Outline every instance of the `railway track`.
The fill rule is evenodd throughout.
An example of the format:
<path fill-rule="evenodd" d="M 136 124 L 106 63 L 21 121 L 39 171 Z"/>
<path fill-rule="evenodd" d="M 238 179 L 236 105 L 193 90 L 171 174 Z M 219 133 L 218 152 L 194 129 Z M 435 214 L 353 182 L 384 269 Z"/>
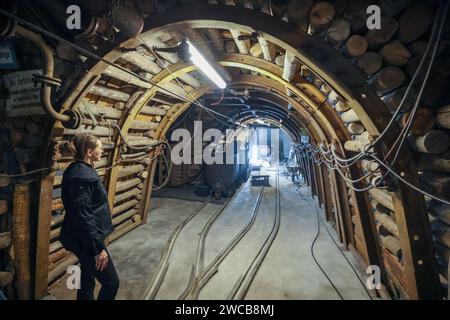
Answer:
<path fill-rule="evenodd" d="M 144 293 L 143 298 L 145 300 L 151 300 L 155 299 L 169 269 L 169 262 L 171 254 L 180 233 L 189 222 L 203 211 L 210 202 L 205 202 L 205 203 L 177 227 L 171 235 L 165 249 L 164 250 L 161 259 L 154 276 Z M 202 234 L 207 234 L 207 233 L 212 225 L 217 219 L 228 204 L 235 197 L 236 193 L 232 198 L 227 199 L 215 212 L 208 220 L 202 230 Z M 194 279 L 196 265 L 199 264 L 195 262 L 192 267 L 189 283 Z M 195 261 L 199 261 L 198 257 Z"/>
<path fill-rule="evenodd" d="M 228 296 L 228 299 L 244 299 L 259 269 L 279 230 L 281 213 L 280 209 L 279 182 L 279 177 L 277 172 L 276 177 L 276 183 L 275 216 L 273 225 L 270 232 L 264 241 L 257 254 L 243 274 L 234 285 Z M 203 269 L 192 283 L 191 288 L 186 290 L 187 294 L 179 298 L 197 299 L 202 289 L 212 278 L 218 271 L 220 265 L 230 253 L 248 232 L 253 225 L 258 214 L 265 187 L 262 187 L 259 194 L 252 211 L 252 215 L 250 220 L 241 230 L 221 251 L 206 268 Z M 204 248 L 204 240 L 203 242 L 203 250 Z"/>
<path fill-rule="evenodd" d="M 265 188 L 261 187 L 253 207 L 250 219 L 241 229 L 221 250 L 208 265 L 204 266 L 206 239 L 212 226 L 228 204 L 234 197 L 228 200 L 217 209 L 202 228 L 196 247 L 195 254 L 195 258 L 192 265 L 188 282 L 184 290 L 178 297 L 179 300 L 187 299 L 192 300 L 198 299 L 200 292 L 218 272 L 221 264 L 237 245 L 251 229 L 258 215 Z M 244 299 L 263 261 L 275 238 L 279 229 L 281 212 L 280 207 L 279 176 L 277 171 L 276 177 L 275 196 L 275 210 L 274 221 L 271 230 L 259 248 L 257 254 L 243 274 L 237 281 L 227 296 L 231 299 Z M 165 279 L 169 265 L 170 257 L 179 235 L 183 228 L 196 216 L 204 210 L 208 203 L 206 203 L 181 224 L 177 228 L 172 234 L 165 249 L 159 264 L 157 270 L 144 295 L 144 299 L 148 300 L 157 298 L 158 293 Z"/>
<path fill-rule="evenodd" d="M 178 237 L 183 228 L 195 217 L 209 204 L 206 202 L 192 214 L 175 229 L 172 233 L 170 237 L 164 250 L 156 271 L 154 277 L 145 291 L 143 297 L 145 300 L 154 299 L 163 281 L 168 269 L 169 265 L 169 258 Z"/>

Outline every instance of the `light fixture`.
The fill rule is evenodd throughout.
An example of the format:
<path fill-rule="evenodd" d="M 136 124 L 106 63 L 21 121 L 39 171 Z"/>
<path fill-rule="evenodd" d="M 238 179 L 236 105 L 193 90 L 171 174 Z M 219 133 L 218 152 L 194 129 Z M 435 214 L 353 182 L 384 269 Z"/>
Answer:
<path fill-rule="evenodd" d="M 254 121 L 260 124 L 265 125 L 266 123 L 262 120 L 258 118 L 259 119 L 257 119 Z"/>
<path fill-rule="evenodd" d="M 226 83 L 214 69 L 206 60 L 196 48 L 189 42 L 191 41 L 185 41 L 187 42 L 190 55 L 190 58 L 195 66 L 196 66 L 207 76 L 221 89 L 225 89 L 226 87 Z"/>

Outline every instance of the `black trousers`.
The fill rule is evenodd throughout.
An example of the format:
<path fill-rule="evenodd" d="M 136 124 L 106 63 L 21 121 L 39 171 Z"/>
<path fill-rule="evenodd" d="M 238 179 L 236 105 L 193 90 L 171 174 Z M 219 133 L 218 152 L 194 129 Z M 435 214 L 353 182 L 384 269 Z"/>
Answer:
<path fill-rule="evenodd" d="M 101 283 L 101 289 L 97 298 L 99 300 L 114 300 L 116 296 L 119 286 L 119 279 L 114 264 L 108 251 L 108 262 L 106 268 L 101 271 L 97 270 L 95 266 L 95 257 L 94 257 L 83 252 L 74 252 L 80 262 L 81 270 L 81 279 L 80 283 L 81 287 L 77 292 L 77 300 L 94 300 L 95 278 Z"/>

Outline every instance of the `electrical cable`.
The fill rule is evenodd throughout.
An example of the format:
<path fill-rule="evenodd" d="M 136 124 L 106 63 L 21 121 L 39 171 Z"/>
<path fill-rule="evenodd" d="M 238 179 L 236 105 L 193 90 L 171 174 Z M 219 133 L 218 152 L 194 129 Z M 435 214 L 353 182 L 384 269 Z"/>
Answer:
<path fill-rule="evenodd" d="M 302 198 L 310 203 L 314 208 L 317 216 L 320 221 L 324 226 L 330 238 L 333 242 L 336 247 L 344 258 L 356 276 L 358 280 L 361 284 L 368 296 L 370 300 L 373 300 L 372 296 L 368 290 L 366 286 L 359 276 L 353 265 L 349 260 L 346 255 L 345 255 L 332 235 L 325 222 L 320 215 L 320 214 L 317 207 L 313 201 L 307 197 L 304 196 L 301 192 L 300 187 L 299 189 L 299 194 Z"/>
<path fill-rule="evenodd" d="M 370 149 L 380 141 L 382 137 L 386 134 L 395 121 L 411 89 L 419 74 L 419 72 L 423 65 L 428 55 L 428 53 L 431 47 L 432 40 L 435 36 L 441 10 L 443 4 L 442 0 L 440 2 L 439 9 L 437 10 L 436 17 L 434 20 L 432 32 L 430 40 L 427 44 L 425 51 L 421 59 L 417 69 L 408 85 L 404 95 L 399 105 L 387 125 L 380 134 L 375 140 L 364 147 L 363 151 L 362 151 L 356 155 L 346 159 L 341 158 L 337 158 L 337 160 L 346 163 L 357 160 L 366 155 L 365 152 Z M 296 57 L 295 59 L 301 63 L 303 62 Z"/>
<path fill-rule="evenodd" d="M 450 2 L 446 0 L 446 4 L 444 8 L 443 15 L 439 29 L 435 45 L 433 49 L 432 56 L 431 56 L 429 65 L 419 92 L 412 111 L 408 119 L 408 123 L 405 127 L 405 131 L 403 134 L 402 139 L 393 159 L 389 165 L 393 166 L 398 157 L 400 153 L 401 148 L 412 125 L 414 117 L 418 109 L 419 103 L 431 72 L 432 65 L 435 59 L 436 53 L 439 46 L 443 28 L 446 22 L 446 19 Z"/>
<path fill-rule="evenodd" d="M 154 187 L 156 186 L 152 186 L 152 190 L 154 191 L 159 190 L 166 186 L 169 183 L 172 170 L 173 162 L 171 160 L 168 160 L 164 153 L 162 155 L 165 160 L 166 163 L 169 163 L 169 165 L 167 169 L 167 175 L 165 179 L 161 185 Z M 170 158 L 171 152 L 172 152 L 170 144 L 167 142 L 164 143 L 166 144 L 169 157 Z"/>
<path fill-rule="evenodd" d="M 165 88 L 145 78 L 140 75 L 135 73 L 128 69 L 107 60 L 63 38 L 36 25 L 14 15 L 0 8 L 0 14 L 15 20 L 20 23 L 53 39 L 68 45 L 75 49 L 81 53 L 86 56 L 105 63 L 124 72 L 137 78 L 142 81 L 151 85 L 159 89 L 169 93 L 174 96 L 183 101 L 186 101 L 197 105 L 201 107 L 225 118 L 230 118 L 215 111 L 197 102 L 189 100 L 184 97 Z M 146 45 L 148 49 L 153 50 L 147 45 Z"/>
<path fill-rule="evenodd" d="M 0 177 L 5 178 L 12 178 L 21 177 L 34 174 L 38 172 L 45 171 L 49 171 L 52 169 L 49 167 L 45 168 L 42 168 L 38 169 L 23 173 L 19 174 L 6 174 L 0 173 Z"/>
<path fill-rule="evenodd" d="M 380 159 L 373 154 L 367 154 L 368 157 L 370 157 L 374 160 L 380 165 L 385 168 L 388 172 L 385 173 L 385 175 L 389 172 L 405 184 L 416 191 L 431 198 L 443 203 L 448 204 L 450 205 L 450 201 L 443 199 L 433 195 L 426 191 L 416 186 L 404 179 L 401 175 L 396 172 L 386 164 Z M 374 185 L 372 182 L 372 186 L 364 189 L 359 189 L 352 186 L 346 185 L 356 191 L 366 191 L 373 188 L 378 188 L 378 180 Z M 379 176 L 380 178 L 383 176 Z"/>
<path fill-rule="evenodd" d="M 339 291 L 334 283 L 322 267 L 318 261 L 315 255 L 314 250 L 315 244 L 320 234 L 320 229 L 321 231 L 319 216 L 317 216 L 317 232 L 315 237 L 310 247 L 310 252 L 314 261 L 323 274 L 334 289 L 342 301 L 344 299 L 342 295 Z M 306 171 L 310 171 L 309 166 Z"/>

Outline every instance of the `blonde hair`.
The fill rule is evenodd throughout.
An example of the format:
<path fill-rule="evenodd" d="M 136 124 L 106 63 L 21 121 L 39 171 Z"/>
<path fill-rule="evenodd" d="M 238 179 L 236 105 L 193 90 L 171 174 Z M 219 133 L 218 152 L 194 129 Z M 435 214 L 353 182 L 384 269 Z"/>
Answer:
<path fill-rule="evenodd" d="M 70 142 L 63 145 L 63 149 L 64 148 L 73 155 L 75 159 L 84 160 L 86 154 L 89 149 L 96 149 L 99 138 L 90 133 L 86 132 L 81 132 L 74 135 L 74 136 Z"/>

